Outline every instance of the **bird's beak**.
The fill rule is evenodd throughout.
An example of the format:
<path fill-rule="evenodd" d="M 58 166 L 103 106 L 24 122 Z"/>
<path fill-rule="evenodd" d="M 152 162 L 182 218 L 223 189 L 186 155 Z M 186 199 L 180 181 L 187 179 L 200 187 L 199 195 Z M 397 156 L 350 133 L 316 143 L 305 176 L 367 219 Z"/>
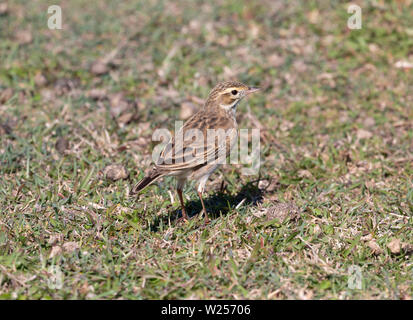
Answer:
<path fill-rule="evenodd" d="M 247 91 L 246 89 L 246 95 L 248 95 L 255 92 L 260 90 L 260 88 L 256 87 L 249 87 Z"/>

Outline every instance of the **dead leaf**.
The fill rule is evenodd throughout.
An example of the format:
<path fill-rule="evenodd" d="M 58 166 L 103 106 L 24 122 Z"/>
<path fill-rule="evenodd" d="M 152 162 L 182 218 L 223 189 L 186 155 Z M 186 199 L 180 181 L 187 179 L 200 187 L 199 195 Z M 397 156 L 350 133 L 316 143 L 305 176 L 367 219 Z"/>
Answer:
<path fill-rule="evenodd" d="M 22 45 L 24 44 L 28 44 L 32 42 L 33 38 L 31 31 L 27 30 L 20 30 L 16 32 L 15 36 L 17 43 Z"/>
<path fill-rule="evenodd" d="M 6 15 L 8 12 L 8 6 L 7 2 L 2 2 L 4 3 L 0 3 L 0 15 Z"/>
<path fill-rule="evenodd" d="M 63 234 L 57 234 L 55 235 L 51 235 L 48 241 L 48 244 L 53 245 L 57 243 L 58 241 L 62 241 L 63 236 L 61 235 Z"/>
<path fill-rule="evenodd" d="M 333 88 L 337 87 L 336 86 L 336 83 L 334 79 L 334 75 L 331 73 L 321 73 L 321 74 L 317 76 L 317 80 L 321 81 L 324 85 L 324 83 Z"/>
<path fill-rule="evenodd" d="M 315 235 L 317 235 L 321 233 L 322 231 L 321 227 L 317 224 L 316 225 L 315 223 L 314 228 L 313 230 Z"/>
<path fill-rule="evenodd" d="M 383 251 L 380 247 L 375 241 L 376 240 L 371 240 L 369 241 L 368 241 L 367 245 L 371 250 L 374 255 L 378 255 L 382 253 Z"/>
<path fill-rule="evenodd" d="M 53 246 L 51 251 L 49 255 L 49 259 L 59 255 L 62 253 L 62 248 L 59 246 Z"/>
<path fill-rule="evenodd" d="M 359 129 L 357 132 L 357 138 L 361 140 L 362 139 L 368 139 L 372 137 L 374 135 L 371 132 L 364 129 Z"/>
<path fill-rule="evenodd" d="M 267 221 L 274 220 L 272 219 L 277 219 L 281 222 L 282 222 L 287 218 L 292 219 L 296 219 L 298 218 L 300 214 L 299 209 L 293 202 L 290 202 L 286 203 L 277 203 L 274 205 L 268 208 L 261 208 L 261 210 L 257 212 L 254 212 L 253 215 L 259 217 L 265 216 Z"/>
<path fill-rule="evenodd" d="M 7 135 L 11 134 L 13 130 L 12 129 L 7 123 L 3 123 L 5 124 L 0 123 L 0 136 L 7 134 Z"/>
<path fill-rule="evenodd" d="M 276 189 L 279 184 L 278 179 L 276 178 L 271 178 L 271 180 L 264 179 L 259 181 L 258 186 L 259 189 L 269 193 L 271 193 Z"/>
<path fill-rule="evenodd" d="M 47 101 L 51 101 L 51 100 L 55 99 L 55 94 L 54 90 L 52 90 L 48 88 L 42 88 L 40 91 L 40 95 L 42 96 L 43 100 Z"/>
<path fill-rule="evenodd" d="M 373 240 L 373 238 L 372 234 L 368 234 L 366 235 L 361 237 L 360 240 L 364 241 L 368 241 Z"/>
<path fill-rule="evenodd" d="M 140 132 L 144 132 L 150 129 L 151 125 L 151 122 L 140 122 L 139 125 L 139 129 L 142 131 Z"/>
<path fill-rule="evenodd" d="M 298 176 L 301 178 L 306 178 L 310 179 L 314 177 L 313 176 L 310 171 L 302 169 L 303 170 L 299 170 L 298 172 Z"/>
<path fill-rule="evenodd" d="M 282 57 L 276 54 L 272 54 L 268 59 L 269 64 L 273 67 L 278 67 L 284 64 L 285 59 Z"/>
<path fill-rule="evenodd" d="M 128 100 L 125 98 L 122 92 L 120 92 L 111 95 L 109 99 L 111 108 L 110 107 L 110 112 L 112 116 L 121 127 L 131 122 L 139 119 L 139 115 L 138 111 L 139 107 L 137 100 L 134 101 Z"/>
<path fill-rule="evenodd" d="M 404 284 L 403 284 L 398 287 L 400 294 L 400 299 L 403 300 L 411 300 L 411 296 L 409 294 L 411 287 L 412 286 L 406 283 Z"/>
<path fill-rule="evenodd" d="M 259 37 L 261 30 L 261 26 L 253 22 L 251 22 L 248 27 L 249 33 L 253 39 Z"/>
<path fill-rule="evenodd" d="M 314 295 L 313 291 L 309 289 L 304 289 L 304 288 L 299 290 L 298 295 L 299 299 L 304 300 L 312 300 Z"/>
<path fill-rule="evenodd" d="M 302 73 L 306 71 L 307 70 L 307 66 L 303 60 L 297 60 L 293 63 L 293 67 L 298 73 Z"/>
<path fill-rule="evenodd" d="M 189 118 L 194 114 L 195 114 L 198 108 L 197 107 L 194 103 L 186 101 L 181 104 L 180 117 L 181 119 L 185 120 Z"/>
<path fill-rule="evenodd" d="M 75 242 L 67 242 L 65 243 L 64 243 L 62 247 L 63 247 L 63 249 L 67 252 L 72 252 L 78 249 L 79 249 L 79 245 Z"/>
<path fill-rule="evenodd" d="M 96 60 L 91 66 L 90 70 L 93 74 L 97 75 L 101 75 L 106 74 L 109 70 L 109 69 L 106 63 L 105 63 L 100 60 Z"/>
<path fill-rule="evenodd" d="M 97 88 L 93 88 L 95 89 L 91 89 L 88 93 L 87 96 L 95 100 L 102 100 L 107 97 L 107 93 L 105 89 Z"/>
<path fill-rule="evenodd" d="M 289 130 L 294 127 L 294 123 L 290 121 L 286 120 L 283 120 L 279 127 L 281 131 L 285 132 Z"/>
<path fill-rule="evenodd" d="M 41 87 L 46 85 L 47 84 L 47 80 L 44 75 L 40 72 L 37 72 L 34 78 L 34 81 L 37 86 Z"/>
<path fill-rule="evenodd" d="M 401 243 L 400 239 L 395 238 L 387 244 L 387 246 L 393 254 L 399 254 L 401 250 Z"/>
<path fill-rule="evenodd" d="M 396 67 L 394 68 L 403 69 L 412 69 L 413 67 L 413 63 L 408 61 L 404 61 L 400 60 L 402 61 L 397 61 L 394 66 Z"/>
<path fill-rule="evenodd" d="M 55 145 L 56 150 L 60 153 L 62 154 L 66 153 L 64 152 L 69 149 L 69 141 L 62 137 L 60 137 L 57 141 Z"/>
<path fill-rule="evenodd" d="M 258 188 L 261 190 L 265 190 L 270 184 L 270 181 L 268 180 L 260 180 L 258 184 Z"/>
<path fill-rule="evenodd" d="M 80 82 L 78 79 L 74 78 L 75 79 L 65 78 L 58 78 L 54 84 L 54 90 L 53 94 L 62 95 L 64 95 L 69 93 L 74 90 L 79 86 Z"/>
<path fill-rule="evenodd" d="M 311 24 L 317 24 L 319 21 L 320 15 L 318 10 L 316 9 L 314 9 L 307 14 L 308 19 Z"/>
<path fill-rule="evenodd" d="M 121 126 L 121 127 L 131 122 L 131 121 L 134 117 L 134 113 L 130 112 L 126 112 L 128 113 L 124 113 L 120 116 L 117 119 L 118 124 L 122 125 Z"/>
<path fill-rule="evenodd" d="M 98 59 L 94 62 L 92 64 L 90 68 L 90 70 L 93 74 L 97 75 L 101 75 L 105 74 L 109 72 L 109 64 L 113 65 L 114 60 L 119 52 L 127 43 L 127 39 L 125 38 L 120 41 L 116 48 L 115 48 L 104 56 Z"/>
<path fill-rule="evenodd" d="M 288 217 L 290 217 L 290 219 L 296 219 L 299 215 L 299 208 L 292 202 L 288 202 L 290 203 L 279 203 L 270 208 L 270 209 L 267 215 L 267 219 L 270 220 L 275 218 L 279 218 L 281 220 L 279 221 L 283 221 Z"/>
<path fill-rule="evenodd" d="M 126 169 L 123 165 L 117 164 L 112 164 L 114 165 L 109 165 L 104 168 L 103 173 L 106 178 L 112 180 L 112 181 L 116 181 L 120 179 L 126 179 L 129 175 L 128 171 Z"/>
<path fill-rule="evenodd" d="M 86 295 L 87 294 L 91 291 L 93 292 L 93 286 L 90 286 L 86 280 L 80 288 L 79 291 L 82 295 Z"/>
<path fill-rule="evenodd" d="M 109 97 L 110 103 L 110 112 L 112 116 L 113 117 L 117 117 L 123 112 L 129 109 L 129 105 L 122 92 L 118 92 L 118 93 L 113 94 Z"/>
<path fill-rule="evenodd" d="M 0 94 L 0 104 L 6 103 L 6 102 L 12 98 L 14 93 L 13 94 L 13 89 L 9 88 L 5 88 Z"/>
<path fill-rule="evenodd" d="M 413 244 L 405 243 L 401 243 L 401 249 L 407 254 L 411 254 L 413 251 Z"/>

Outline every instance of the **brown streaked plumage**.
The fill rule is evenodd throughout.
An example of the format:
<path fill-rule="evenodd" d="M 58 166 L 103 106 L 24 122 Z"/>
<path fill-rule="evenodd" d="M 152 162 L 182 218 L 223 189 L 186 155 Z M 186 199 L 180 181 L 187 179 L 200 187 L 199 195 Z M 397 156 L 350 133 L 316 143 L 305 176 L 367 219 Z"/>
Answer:
<path fill-rule="evenodd" d="M 211 174 L 222 162 L 222 157 L 228 156 L 238 137 L 237 131 L 238 127 L 235 115 L 237 104 L 247 95 L 258 90 L 258 88 L 254 88 L 237 81 L 228 81 L 217 84 L 210 93 L 202 109 L 185 122 L 183 126 L 164 148 L 158 161 L 142 180 L 138 182 L 131 192 L 137 192 L 164 176 L 175 176 L 177 180 L 177 190 L 182 208 L 182 215 L 184 219 L 188 219 L 185 209 L 182 193 L 185 182 L 189 179 L 198 181 L 198 192 L 205 216 L 205 222 L 209 221 L 202 196 L 206 182 Z M 210 129 L 224 130 L 224 139 L 214 138 L 214 141 L 208 141 L 207 134 Z M 197 139 L 201 133 L 205 139 Z M 181 135 L 183 139 L 175 140 Z"/>

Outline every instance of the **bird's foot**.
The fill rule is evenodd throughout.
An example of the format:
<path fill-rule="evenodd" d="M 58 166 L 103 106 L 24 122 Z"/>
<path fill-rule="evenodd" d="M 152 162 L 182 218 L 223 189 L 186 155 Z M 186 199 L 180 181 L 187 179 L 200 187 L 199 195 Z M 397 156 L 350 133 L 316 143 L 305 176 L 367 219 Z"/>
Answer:
<path fill-rule="evenodd" d="M 185 211 L 183 211 L 182 214 L 183 215 L 179 218 L 177 220 L 178 223 L 185 222 L 185 223 L 189 221 L 189 218 Z"/>
<path fill-rule="evenodd" d="M 189 219 L 182 217 L 181 217 L 176 220 L 177 222 L 177 223 L 181 224 L 182 223 L 186 223 L 190 220 Z"/>
<path fill-rule="evenodd" d="M 204 226 L 208 225 L 209 223 L 210 225 L 211 220 L 210 220 L 208 215 L 206 211 L 202 210 L 201 213 L 201 217 L 203 213 L 204 217 Z"/>

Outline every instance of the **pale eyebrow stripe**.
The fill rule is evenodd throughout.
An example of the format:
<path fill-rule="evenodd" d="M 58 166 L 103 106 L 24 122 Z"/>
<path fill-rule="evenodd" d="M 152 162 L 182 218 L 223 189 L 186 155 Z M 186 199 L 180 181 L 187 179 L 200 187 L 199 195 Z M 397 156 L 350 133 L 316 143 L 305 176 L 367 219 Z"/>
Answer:
<path fill-rule="evenodd" d="M 239 87 L 230 87 L 232 88 L 228 88 L 223 91 L 223 93 L 227 93 L 233 91 L 231 90 L 236 90 L 240 91 L 242 89 Z"/>

